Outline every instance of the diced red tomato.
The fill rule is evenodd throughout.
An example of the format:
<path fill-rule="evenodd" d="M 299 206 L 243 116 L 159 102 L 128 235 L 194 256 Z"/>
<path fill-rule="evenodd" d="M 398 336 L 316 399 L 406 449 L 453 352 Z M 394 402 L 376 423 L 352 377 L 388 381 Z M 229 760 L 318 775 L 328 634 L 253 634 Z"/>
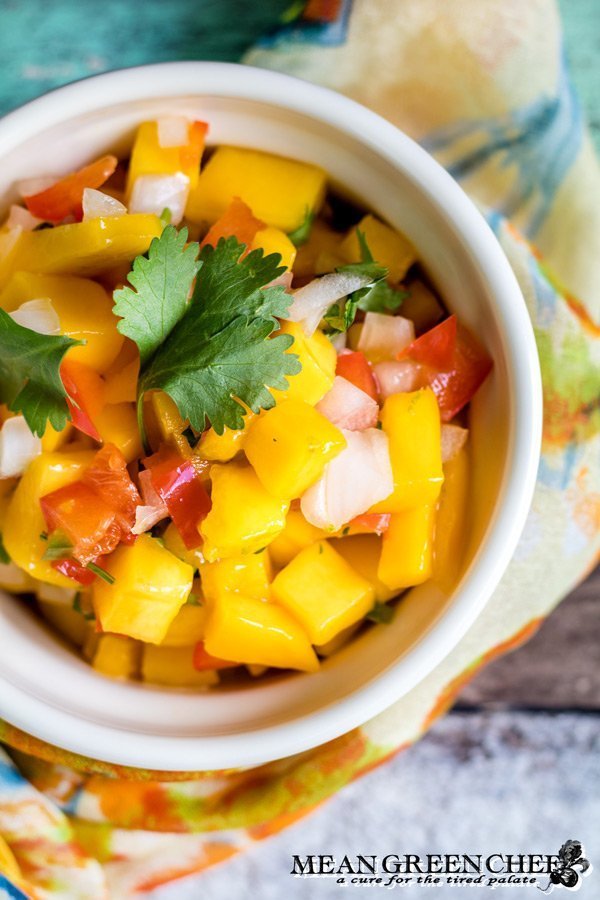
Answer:
<path fill-rule="evenodd" d="M 201 545 L 202 540 L 197 527 L 208 513 L 211 506 L 210 498 L 200 478 L 192 460 L 183 458 L 176 449 L 163 445 L 159 452 L 143 461 L 146 468 L 150 470 L 154 489 L 165 504 L 172 519 L 187 549 L 193 549 Z"/>
<path fill-rule="evenodd" d="M 216 247 L 220 238 L 235 237 L 249 249 L 258 231 L 265 227 L 264 223 L 253 215 L 250 207 L 239 198 L 235 196 L 230 205 L 223 215 L 212 225 L 200 246 L 210 245 Z"/>
<path fill-rule="evenodd" d="M 204 149 L 205 141 L 209 126 L 205 122 L 197 120 L 190 125 L 188 131 L 188 144 L 184 146 L 180 149 L 180 157 L 181 167 L 183 171 L 199 168 L 202 154 Z"/>
<path fill-rule="evenodd" d="M 80 431 L 96 440 L 101 442 L 101 437 L 94 423 L 95 417 L 101 412 L 104 407 L 105 382 L 99 374 L 88 366 L 82 363 L 65 359 L 62 363 L 60 369 L 60 375 L 67 394 L 67 403 L 73 425 Z"/>
<path fill-rule="evenodd" d="M 130 542 L 132 538 L 131 530 L 135 521 L 135 509 L 141 498 L 127 471 L 126 462 L 119 449 L 108 443 L 97 453 L 93 463 L 84 473 L 82 478 L 42 497 L 39 502 L 49 534 L 60 530 L 72 544 L 71 554 L 75 560 L 83 565 L 113 551 L 121 541 Z"/>
<path fill-rule="evenodd" d="M 80 220 L 82 216 L 82 200 L 84 188 L 100 188 L 114 172 L 118 163 L 117 157 L 111 155 L 107 155 L 58 181 L 45 190 L 23 198 L 28 210 L 35 216 L 46 221 L 55 223 L 60 222 L 68 216 L 74 216 L 76 220 Z"/>
<path fill-rule="evenodd" d="M 336 367 L 336 374 L 341 376 L 369 395 L 372 399 L 377 400 L 378 396 L 376 381 L 370 364 L 365 355 L 360 351 L 350 351 L 344 350 L 338 355 Z"/>
<path fill-rule="evenodd" d="M 53 561 L 51 565 L 57 571 L 81 585 L 88 586 L 94 582 L 96 575 L 90 570 L 72 558 Z"/>
<path fill-rule="evenodd" d="M 240 663 L 224 660 L 210 655 L 206 650 L 202 641 L 195 645 L 193 656 L 193 664 L 196 669 L 200 671 L 228 668 L 239 666 Z"/>
<path fill-rule="evenodd" d="M 429 330 L 414 341 L 398 354 L 398 359 L 404 359 L 408 358 L 431 368 L 442 371 L 446 371 L 451 367 L 456 349 L 457 327 L 456 316 L 452 315 L 439 324 Z"/>
<path fill-rule="evenodd" d="M 344 534 L 351 535 L 373 533 L 378 535 L 382 535 L 389 528 L 391 515 L 386 513 L 381 514 L 371 513 L 365 513 L 355 517 L 347 525 L 348 531 L 344 530 Z"/>

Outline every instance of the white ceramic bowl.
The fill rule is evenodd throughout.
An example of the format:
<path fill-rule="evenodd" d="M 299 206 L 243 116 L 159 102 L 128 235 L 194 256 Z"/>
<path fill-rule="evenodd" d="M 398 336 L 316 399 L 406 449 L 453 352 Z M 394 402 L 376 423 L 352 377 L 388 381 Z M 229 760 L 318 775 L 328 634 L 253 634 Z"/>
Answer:
<path fill-rule="evenodd" d="M 138 122 L 167 113 L 182 113 L 210 122 L 210 142 L 254 147 L 322 165 L 338 185 L 407 234 L 451 309 L 481 337 L 494 359 L 494 371 L 472 404 L 472 524 L 464 572 L 450 595 L 426 584 L 409 592 L 392 624 L 371 629 L 323 664 L 320 673 L 285 675 L 205 695 L 106 679 L 61 645 L 14 598 L 0 597 L 0 716 L 23 730 L 62 747 L 106 761 L 165 770 L 191 770 L 251 766 L 311 748 L 366 721 L 396 701 L 425 677 L 454 647 L 485 606 L 507 566 L 524 525 L 535 481 L 541 433 L 541 385 L 533 333 L 521 293 L 508 263 L 487 224 L 452 178 L 425 152 L 393 126 L 361 106 L 330 91 L 280 74 L 228 64 L 190 62 L 149 66 L 101 75 L 57 90 L 6 116 L 0 124 L 0 209 L 14 198 L 14 182 L 27 177 L 64 173 L 109 150 L 127 151 Z"/>

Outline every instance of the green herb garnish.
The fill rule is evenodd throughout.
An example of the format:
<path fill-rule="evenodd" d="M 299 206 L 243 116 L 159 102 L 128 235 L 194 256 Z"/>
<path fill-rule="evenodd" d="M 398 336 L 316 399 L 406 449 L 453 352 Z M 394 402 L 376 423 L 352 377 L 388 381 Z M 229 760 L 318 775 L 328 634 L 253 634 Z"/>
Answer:
<path fill-rule="evenodd" d="M 62 532 L 57 531 L 47 538 L 47 546 L 41 559 L 48 560 L 62 560 L 70 557 L 74 546 Z"/>
<path fill-rule="evenodd" d="M 315 217 L 315 213 L 306 206 L 304 218 L 300 225 L 294 230 L 288 233 L 288 237 L 296 247 L 303 245 L 309 239 Z"/>
<path fill-rule="evenodd" d="M 198 595 L 192 592 L 189 595 L 186 601 L 186 605 L 198 606 L 202 605 L 201 601 Z"/>
<path fill-rule="evenodd" d="M 7 552 L 2 539 L 2 535 L 0 533 L 0 563 L 6 565 L 10 564 L 11 560 L 9 555 Z"/>
<path fill-rule="evenodd" d="M 97 564 L 93 562 L 89 562 L 85 567 L 103 580 L 110 585 L 114 584 L 116 579 L 108 572 Z"/>
<path fill-rule="evenodd" d="M 388 624 L 391 622 L 394 616 L 394 608 L 387 604 L 376 602 L 366 618 L 375 623 Z"/>
<path fill-rule="evenodd" d="M 96 619 L 95 615 L 93 611 L 87 611 L 83 609 L 81 602 L 82 596 L 81 592 L 77 592 L 73 601 L 72 608 L 74 611 L 82 615 L 86 620 L 90 621 Z"/>

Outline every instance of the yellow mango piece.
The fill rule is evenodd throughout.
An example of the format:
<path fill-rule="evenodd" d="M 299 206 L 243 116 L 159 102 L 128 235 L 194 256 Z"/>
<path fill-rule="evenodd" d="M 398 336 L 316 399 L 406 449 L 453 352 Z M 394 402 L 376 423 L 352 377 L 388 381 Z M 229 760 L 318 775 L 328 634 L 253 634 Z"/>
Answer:
<path fill-rule="evenodd" d="M 69 439 L 73 434 L 74 430 L 71 423 L 67 423 L 65 427 L 59 431 L 56 431 L 51 424 L 47 421 L 46 429 L 42 438 L 42 448 L 43 452 L 53 452 L 59 450 Z"/>
<path fill-rule="evenodd" d="M 275 604 L 247 597 L 235 592 L 228 592 L 211 601 L 207 619 L 204 646 L 208 653 L 219 658 L 247 664 L 297 669 L 313 672 L 318 669 L 319 663 L 304 630 L 288 612 Z"/>
<path fill-rule="evenodd" d="M 444 483 L 440 495 L 436 520 L 434 551 L 434 580 L 447 589 L 454 587 L 460 571 L 467 543 L 467 521 L 469 486 L 469 457 L 467 448 L 462 448 L 454 458 L 444 464 Z"/>
<path fill-rule="evenodd" d="M 90 451 L 69 451 L 65 452 L 43 453 L 31 462 L 18 484 L 10 502 L 2 532 L 3 542 L 12 561 L 25 572 L 38 580 L 58 586 L 73 587 L 73 582 L 53 569 L 49 560 L 41 559 L 48 545 L 39 536 L 46 528 L 39 501 L 41 497 L 77 480 L 92 461 L 94 453 Z"/>
<path fill-rule="evenodd" d="M 275 578 L 272 585 L 272 595 L 275 601 L 288 610 L 291 615 L 301 623 L 313 644 L 325 644 L 341 631 L 363 618 L 374 605 L 374 590 L 371 584 L 364 578 L 326 541 L 319 541 L 302 550 Z"/>
<path fill-rule="evenodd" d="M 378 575 L 378 570 L 382 546 L 382 538 L 373 534 L 360 535 L 344 537 L 335 540 L 334 546 L 337 552 L 341 554 L 354 569 L 373 586 L 376 602 L 386 602 L 396 596 L 397 592 L 389 587 L 381 581 Z"/>
<path fill-rule="evenodd" d="M 287 390 L 272 390 L 271 392 L 277 403 L 291 399 L 301 400 L 315 406 L 331 388 L 334 380 L 337 357 L 335 349 L 327 337 L 318 330 L 310 337 L 306 337 L 300 323 L 284 321 L 278 333 L 291 335 L 295 340 L 288 352 L 298 356 L 303 367 L 297 375 L 287 377 L 289 386 Z"/>
<path fill-rule="evenodd" d="M 389 447 L 395 487 L 391 495 L 373 506 L 369 511 L 375 513 L 399 512 L 416 506 L 436 503 L 443 481 L 443 474 L 441 458 L 441 430 L 439 409 L 435 395 L 429 387 L 418 391 L 394 394 L 386 399 L 381 414 L 382 427 L 389 439 Z"/>
<path fill-rule="evenodd" d="M 189 565 L 195 570 L 200 568 L 205 561 L 201 548 L 187 549 L 178 530 L 173 522 L 171 522 L 164 533 L 162 539 L 167 550 Z"/>
<path fill-rule="evenodd" d="M 203 594 L 209 601 L 228 591 L 235 591 L 253 599 L 262 600 L 268 599 L 270 584 L 272 577 L 272 569 L 268 551 L 263 551 L 239 557 L 232 557 L 203 565 L 200 572 Z"/>
<path fill-rule="evenodd" d="M 287 516 L 284 529 L 269 545 L 268 552 L 275 567 L 279 569 L 285 566 L 303 549 L 323 537 L 322 530 L 314 526 L 306 520 L 300 510 L 290 510 Z"/>
<path fill-rule="evenodd" d="M 8 564 L 0 563 L 0 588 L 13 593 L 27 593 L 33 590 L 34 584 L 33 579 L 13 562 L 9 562 Z"/>
<path fill-rule="evenodd" d="M 139 670 L 140 648 L 139 643 L 121 635 L 90 632 L 83 647 L 83 655 L 89 659 L 93 668 L 103 674 L 114 677 L 127 678 L 134 678 Z"/>
<path fill-rule="evenodd" d="M 388 280 L 395 284 L 403 278 L 407 271 L 417 260 L 417 255 L 413 245 L 401 234 L 376 218 L 371 214 L 367 214 L 358 224 L 350 230 L 340 246 L 340 251 L 346 262 L 353 263 L 361 261 L 361 252 L 356 230 L 361 230 L 365 237 L 370 251 L 375 261 L 388 269 Z"/>
<path fill-rule="evenodd" d="M 187 422 L 181 417 L 177 406 L 170 396 L 162 391 L 153 391 L 150 395 L 150 400 L 157 423 L 160 434 L 163 441 L 169 440 L 172 435 L 181 434 L 187 426 Z"/>
<path fill-rule="evenodd" d="M 234 197 L 238 197 L 250 207 L 254 215 L 267 224 L 288 232 L 294 231 L 304 222 L 307 213 L 318 211 L 324 198 L 326 183 L 326 173 L 316 166 L 251 149 L 221 146 L 217 148 L 201 172 L 197 187 L 190 192 L 185 215 L 193 222 L 216 221 L 229 206 Z"/>
<path fill-rule="evenodd" d="M 191 647 L 203 639 L 206 619 L 206 607 L 203 603 L 197 604 L 185 603 L 173 620 L 160 647 Z M 197 589 L 194 583 L 193 592 Z"/>
<path fill-rule="evenodd" d="M 402 304 L 402 316 L 413 321 L 417 334 L 427 331 L 438 323 L 444 314 L 444 310 L 440 302 L 432 291 L 422 281 L 414 280 L 408 286 L 408 295 Z"/>
<path fill-rule="evenodd" d="M 130 339 L 124 339 L 122 347 L 117 357 L 104 374 L 105 386 L 105 401 L 108 405 L 124 402 L 135 402 L 137 398 L 137 384 L 139 375 L 140 363 L 139 352 L 136 345 Z"/>
<path fill-rule="evenodd" d="M 191 591 L 193 578 L 193 568 L 175 556 L 162 546 L 160 542 L 146 534 L 141 534 L 132 545 L 121 545 L 111 554 L 103 559 L 103 568 L 115 579 L 112 585 L 99 578 L 92 587 L 92 599 L 95 612 L 103 630 L 129 636 L 150 643 L 160 643 L 165 637 L 171 623 L 187 599 Z"/>
<path fill-rule="evenodd" d="M 218 435 L 212 427 L 204 432 L 197 447 L 198 454 L 205 459 L 216 462 L 225 462 L 231 460 L 243 449 L 247 433 L 247 429 L 234 430 L 226 427 L 222 435 Z"/>
<path fill-rule="evenodd" d="M 304 401 L 291 399 L 265 412 L 252 423 L 245 444 L 245 453 L 264 487 L 273 495 L 284 500 L 290 500 L 299 496 L 320 477 L 326 464 L 346 447 L 346 441 L 340 430 L 313 407 Z"/>
<path fill-rule="evenodd" d="M 83 363 L 100 372 L 105 371 L 117 357 L 125 339 L 117 330 L 118 318 L 112 313 L 113 299 L 102 286 L 92 280 L 73 276 L 41 275 L 28 272 L 16 272 L 0 296 L 0 306 L 10 313 L 23 303 L 35 299 L 49 299 L 58 316 L 62 333 L 73 339 L 85 341 L 85 345 L 74 347 L 67 351 L 67 359 Z"/>
<path fill-rule="evenodd" d="M 280 229 L 269 226 L 258 231 L 251 246 L 251 250 L 258 249 L 262 249 L 265 256 L 275 253 L 281 255 L 281 261 L 280 265 L 290 270 L 293 266 L 296 255 L 296 248 L 285 232 Z"/>
<path fill-rule="evenodd" d="M 315 646 L 315 650 L 320 657 L 327 658 L 334 654 L 349 642 L 359 629 L 361 623 L 355 623 L 337 634 L 327 643 Z"/>
<path fill-rule="evenodd" d="M 347 261 L 341 256 L 339 249 L 342 238 L 340 233 L 332 230 L 327 224 L 320 219 L 316 219 L 313 224 L 307 241 L 298 248 L 293 266 L 294 275 L 303 278 L 308 278 L 333 271 L 338 266 L 343 264 Z"/>
<path fill-rule="evenodd" d="M 81 613 L 75 611 L 71 606 L 61 603 L 54 603 L 38 599 L 38 605 L 43 617 L 63 636 L 69 641 L 79 647 L 82 646 L 93 626 Z"/>
<path fill-rule="evenodd" d="M 217 672 L 213 670 L 198 671 L 193 664 L 193 647 L 144 645 L 142 654 L 141 673 L 143 681 L 173 687 L 208 687 L 218 684 L 219 678 Z"/>
<path fill-rule="evenodd" d="M 134 404 L 128 403 L 119 403 L 105 406 L 94 418 L 94 423 L 104 443 L 112 443 L 120 450 L 128 464 L 142 455 L 142 447 L 139 432 L 136 413 Z"/>
<path fill-rule="evenodd" d="M 11 262 L 11 271 L 25 270 L 43 274 L 96 275 L 101 271 L 121 263 L 133 261 L 136 256 L 147 251 L 153 238 L 161 236 L 163 225 L 159 217 L 152 214 L 128 214 L 119 217 L 98 218 L 36 231 L 22 233 L 17 243 Z"/>
<path fill-rule="evenodd" d="M 213 562 L 219 559 L 251 553 L 266 547 L 283 529 L 289 504 L 273 497 L 263 486 L 251 467 L 235 463 L 216 465 L 211 468 L 212 490 L 212 508 L 198 527 L 204 540 L 202 551 L 207 562 Z"/>
<path fill-rule="evenodd" d="M 139 123 L 129 162 L 127 186 L 127 195 L 129 195 L 133 184 L 138 177 L 144 175 L 171 175 L 180 172 L 189 177 L 191 187 L 197 185 L 199 172 L 199 161 L 194 153 L 186 153 L 187 145 L 168 147 L 161 147 L 158 137 L 158 129 L 156 120 Z M 188 134 L 192 125 L 190 121 L 188 128 Z"/>
<path fill-rule="evenodd" d="M 433 533 L 435 521 L 435 507 L 430 505 L 422 505 L 392 515 L 389 527 L 382 537 L 382 548 L 378 571 L 378 578 L 391 589 L 398 590 L 422 583 L 432 576 Z"/>
<path fill-rule="evenodd" d="M 3 523 L 6 517 L 6 513 L 8 509 L 11 499 L 18 482 L 18 478 L 7 478 L 5 479 L 0 479 L 0 534 L 2 531 Z"/>

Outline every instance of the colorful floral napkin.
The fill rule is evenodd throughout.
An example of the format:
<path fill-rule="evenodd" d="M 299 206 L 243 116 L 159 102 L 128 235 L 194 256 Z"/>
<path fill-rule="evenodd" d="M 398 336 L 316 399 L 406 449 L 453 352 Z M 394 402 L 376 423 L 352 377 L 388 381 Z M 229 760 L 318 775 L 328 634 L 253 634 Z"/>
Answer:
<path fill-rule="evenodd" d="M 408 132 L 441 161 L 484 210 L 517 275 L 535 328 L 544 381 L 545 413 L 543 452 L 531 513 L 515 557 L 488 607 L 450 656 L 410 694 L 363 727 L 310 752 L 256 769 L 233 773 L 160 773 L 126 769 L 75 756 L 0 724 L 0 827 L 0 896 L 91 900 L 138 897 L 156 886 L 224 860 L 300 818 L 340 788 L 420 737 L 482 664 L 526 640 L 558 601 L 595 565 L 600 544 L 600 247 L 600 174 L 564 62 L 558 13 L 552 0 L 403 0 L 308 0 L 297 17 L 248 53 L 245 62 L 284 71 L 329 86 L 366 104 Z"/>

